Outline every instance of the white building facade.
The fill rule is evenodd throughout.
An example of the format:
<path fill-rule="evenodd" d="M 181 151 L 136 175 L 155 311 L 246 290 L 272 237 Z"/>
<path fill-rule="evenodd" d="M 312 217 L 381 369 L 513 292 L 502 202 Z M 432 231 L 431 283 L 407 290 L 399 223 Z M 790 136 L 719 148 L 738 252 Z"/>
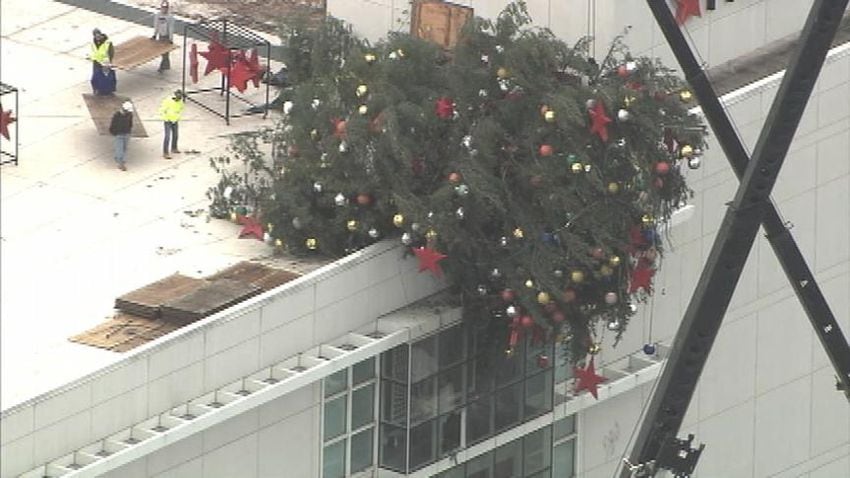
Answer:
<path fill-rule="evenodd" d="M 439 301 L 444 284 L 418 272 L 399 244 L 380 243 L 127 354 L 120 363 L 2 412 L 0 477 L 84 476 L 173 478 L 235 478 L 381 476 L 503 478 L 614 477 L 663 365 L 666 349 L 687 306 L 723 216 L 738 184 L 719 147 L 711 141 L 702 168 L 687 173 L 695 195 L 686 218 L 672 228 L 653 298 L 639 310 L 623 340 L 616 347 L 607 339 L 596 362 L 608 380 L 600 389 L 599 400 L 571 393 L 570 373 L 555 349 L 529 345 L 497 364 L 484 359 L 478 339 L 487 334 L 465 328 L 457 310 Z M 757 238 L 681 430 L 706 444 L 695 477 L 850 477 L 850 408 L 844 395 L 836 390 L 833 370 L 765 238 Z M 846 336 L 850 330 L 850 44 L 831 50 L 773 194 Z M 687 23 L 688 34 L 707 66 L 715 66 L 798 31 L 812 2 L 785 0 L 717 0 L 717 9 Z M 659 56 L 671 67 L 676 64 L 642 0 L 527 0 L 534 19 L 569 41 L 594 32 L 597 56 L 604 55 L 609 40 L 631 24 L 628 41 L 635 53 Z M 367 36 L 378 37 L 389 29 L 404 29 L 408 2 L 400 0 L 328 0 L 329 12 L 348 20 Z M 782 75 L 775 75 L 730 93 L 723 100 L 747 147 L 753 147 Z M 484 17 L 498 14 L 506 0 L 465 1 Z M 660 343 L 656 356 L 643 355 L 640 348 L 647 343 Z"/>

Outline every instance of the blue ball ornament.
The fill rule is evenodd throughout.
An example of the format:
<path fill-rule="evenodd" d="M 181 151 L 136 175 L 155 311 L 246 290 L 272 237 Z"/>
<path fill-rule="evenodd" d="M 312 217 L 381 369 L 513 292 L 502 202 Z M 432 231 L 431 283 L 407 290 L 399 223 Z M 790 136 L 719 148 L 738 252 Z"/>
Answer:
<path fill-rule="evenodd" d="M 648 343 L 643 346 L 643 352 L 647 355 L 655 355 L 656 351 L 656 345 L 652 343 Z"/>

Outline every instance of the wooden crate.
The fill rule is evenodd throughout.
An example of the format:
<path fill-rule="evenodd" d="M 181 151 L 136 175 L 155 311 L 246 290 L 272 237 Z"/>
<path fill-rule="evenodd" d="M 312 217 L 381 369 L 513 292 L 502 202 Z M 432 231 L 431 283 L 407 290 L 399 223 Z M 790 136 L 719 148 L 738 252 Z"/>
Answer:
<path fill-rule="evenodd" d="M 206 284 L 206 280 L 193 278 L 179 274 L 175 274 L 120 296 L 115 301 L 115 308 L 125 313 L 154 319 L 160 317 L 160 307 L 165 303 L 184 296 Z"/>
<path fill-rule="evenodd" d="M 175 44 L 156 40 L 143 36 L 137 36 L 129 40 L 121 43 L 114 46 L 115 53 L 112 64 L 116 68 L 122 70 L 129 70 L 159 57 L 163 54 L 174 50 L 179 47 Z"/>
<path fill-rule="evenodd" d="M 83 98 L 86 105 L 100 135 L 110 135 L 109 128 L 113 114 L 120 109 L 122 104 L 126 101 L 131 101 L 128 97 L 113 95 L 102 95 L 82 94 Z M 138 109 L 134 108 L 133 117 L 133 124 L 131 132 L 131 137 L 148 137 L 138 113 Z"/>
<path fill-rule="evenodd" d="M 418 0 L 413 6 L 411 26 L 411 35 L 431 41 L 448 50 L 452 50 L 458 42 L 463 28 L 467 21 L 473 17 L 474 13 L 473 8 L 454 4 L 440 0 Z"/>
<path fill-rule="evenodd" d="M 163 320 L 183 325 L 202 319 L 255 295 L 263 291 L 259 287 L 249 284 L 229 279 L 215 279 L 207 282 L 199 288 L 173 300 L 164 303 L 161 308 L 161 316 Z"/>

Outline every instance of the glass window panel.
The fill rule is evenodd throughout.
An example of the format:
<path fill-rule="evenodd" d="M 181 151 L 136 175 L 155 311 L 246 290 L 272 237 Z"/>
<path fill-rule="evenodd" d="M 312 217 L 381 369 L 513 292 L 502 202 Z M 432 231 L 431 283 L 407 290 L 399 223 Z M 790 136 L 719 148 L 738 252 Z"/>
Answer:
<path fill-rule="evenodd" d="M 557 441 L 562 438 L 566 437 L 575 433 L 575 415 L 571 415 L 561 419 L 557 421 L 553 424 L 553 439 Z"/>
<path fill-rule="evenodd" d="M 460 447 L 461 439 L 461 412 L 457 411 L 446 415 L 441 416 L 439 420 L 439 447 L 440 457 L 444 456 L 449 452 L 456 450 Z"/>
<path fill-rule="evenodd" d="M 398 425 L 407 426 L 408 388 L 406 385 L 402 385 L 385 380 L 382 384 L 381 389 L 382 396 L 381 399 L 381 417 L 382 421 Z"/>
<path fill-rule="evenodd" d="M 464 401 L 464 388 L 463 384 L 464 372 L 464 366 L 459 366 L 451 370 L 440 373 L 438 381 L 438 393 L 439 413 L 445 413 L 461 406 Z"/>
<path fill-rule="evenodd" d="M 324 397 L 326 398 L 337 394 L 347 389 L 348 382 L 347 378 L 348 376 L 348 370 L 344 369 L 328 376 L 324 381 Z"/>
<path fill-rule="evenodd" d="M 485 354 L 475 358 L 468 363 L 468 388 L 469 398 L 472 400 L 483 394 L 491 392 L 493 388 L 493 382 L 494 376 L 493 372 L 494 368 L 492 365 L 490 356 Z"/>
<path fill-rule="evenodd" d="M 551 469 L 547 469 L 545 470 L 533 475 L 527 475 L 526 478 L 551 478 Z"/>
<path fill-rule="evenodd" d="M 553 346 L 548 342 L 541 342 L 535 345 L 532 340 L 527 344 L 526 363 L 526 375 L 532 375 L 539 372 L 544 369 L 552 367 L 553 357 Z M 540 356 L 544 356 L 548 359 L 544 361 L 540 360 Z"/>
<path fill-rule="evenodd" d="M 522 341 L 517 346 L 514 352 L 510 355 L 506 354 L 496 361 L 494 373 L 496 380 L 496 387 L 514 382 L 522 377 L 524 359 Z"/>
<path fill-rule="evenodd" d="M 410 429 L 410 471 L 415 470 L 436 460 L 436 420 L 432 420 Z"/>
<path fill-rule="evenodd" d="M 437 478 L 467 478 L 465 467 L 465 464 L 461 464 L 450 469 L 437 475 L 436 474 Z"/>
<path fill-rule="evenodd" d="M 492 396 L 488 396 L 468 404 L 466 418 L 467 421 L 466 426 L 467 445 L 469 445 L 489 437 L 493 434 L 492 427 Z"/>
<path fill-rule="evenodd" d="M 555 354 L 554 363 L 556 384 L 573 378 L 573 370 L 572 365 L 569 360 L 569 342 L 565 343 L 559 343 L 555 345 Z"/>
<path fill-rule="evenodd" d="M 494 469 L 493 478 L 517 478 L 521 476 L 522 470 L 522 441 L 519 439 L 511 442 L 496 449 L 494 453 L 495 458 L 494 463 Z"/>
<path fill-rule="evenodd" d="M 371 466 L 373 462 L 373 442 L 374 428 L 369 428 L 356 434 L 351 437 L 351 468 L 350 472 L 354 473 L 365 470 Z"/>
<path fill-rule="evenodd" d="M 352 394 L 352 404 L 351 429 L 354 430 L 374 421 L 374 384 L 370 384 L 362 387 L 351 392 Z"/>
<path fill-rule="evenodd" d="M 552 409 L 553 386 L 552 377 L 552 369 L 547 371 L 526 379 L 525 386 L 526 390 L 524 419 L 527 419 L 544 413 Z"/>
<path fill-rule="evenodd" d="M 323 470 L 322 474 L 323 478 L 345 478 L 345 463 L 346 443 L 345 439 L 330 445 L 325 446 L 323 452 Z"/>
<path fill-rule="evenodd" d="M 407 345 L 403 344 L 392 349 L 382 354 L 381 361 L 382 377 L 394 380 L 403 383 L 407 383 L 408 377 L 408 358 L 409 354 Z"/>
<path fill-rule="evenodd" d="M 552 478 L 573 478 L 575 475 L 575 440 L 570 440 L 554 447 L 553 452 Z"/>
<path fill-rule="evenodd" d="M 488 452 L 469 461 L 466 466 L 466 474 L 467 478 L 492 478 L 493 458 L 492 452 Z"/>
<path fill-rule="evenodd" d="M 438 369 L 437 350 L 437 345 L 436 336 L 431 336 L 413 344 L 411 348 L 411 382 L 417 382 L 436 373 Z"/>
<path fill-rule="evenodd" d="M 343 395 L 335 399 L 325 402 L 324 409 L 324 439 L 326 442 L 346 432 L 346 423 L 347 397 Z"/>
<path fill-rule="evenodd" d="M 379 454 L 379 460 L 380 466 L 386 468 L 404 473 L 406 472 L 406 429 L 382 423 L 379 438 L 380 443 Z"/>
<path fill-rule="evenodd" d="M 435 417 L 437 412 L 436 377 L 432 377 L 414 384 L 410 387 L 411 395 L 411 423 L 415 423 Z"/>
<path fill-rule="evenodd" d="M 522 407 L 522 403 L 523 383 L 521 382 L 497 391 L 494 395 L 495 401 L 495 429 L 497 432 L 510 427 L 519 423 L 521 419 Z"/>
<path fill-rule="evenodd" d="M 524 472 L 525 476 L 529 476 L 551 467 L 551 453 L 552 449 L 551 434 L 551 427 L 546 427 L 527 435 L 523 438 L 524 442 Z"/>
<path fill-rule="evenodd" d="M 441 370 L 461 362 L 465 356 L 465 344 L 464 329 L 462 324 L 445 330 L 439 334 L 439 364 Z"/>
<path fill-rule="evenodd" d="M 375 377 L 375 358 L 373 357 L 366 360 L 359 362 L 352 367 L 352 380 L 354 386 L 369 380 Z"/>

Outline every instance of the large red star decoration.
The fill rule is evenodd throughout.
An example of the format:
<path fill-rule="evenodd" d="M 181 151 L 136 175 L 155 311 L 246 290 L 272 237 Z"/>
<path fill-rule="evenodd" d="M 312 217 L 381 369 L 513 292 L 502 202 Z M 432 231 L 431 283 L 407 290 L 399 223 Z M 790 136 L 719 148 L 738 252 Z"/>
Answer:
<path fill-rule="evenodd" d="M 454 111 L 454 103 L 452 99 L 447 97 L 441 97 L 436 100 L 435 105 L 435 113 L 439 118 L 444 119 L 449 119 L 453 117 Z"/>
<path fill-rule="evenodd" d="M 651 282 L 654 275 L 655 271 L 650 260 L 643 257 L 639 259 L 637 264 L 632 272 L 629 287 L 629 293 L 631 294 L 636 292 L 642 288 L 649 294 L 651 291 Z"/>
<path fill-rule="evenodd" d="M 222 73 L 229 74 L 229 85 L 236 88 L 240 93 L 245 91 L 250 80 L 256 76 L 256 73 L 251 71 L 245 61 L 241 60 L 237 60 L 230 68 L 229 73 L 226 69 L 222 69 Z"/>
<path fill-rule="evenodd" d="M 204 52 L 200 52 L 200 56 L 204 57 L 207 61 L 204 74 L 205 76 L 214 71 L 221 68 L 226 68 L 230 57 L 230 53 L 229 50 L 215 40 L 212 40 L 208 46 L 208 50 Z"/>
<path fill-rule="evenodd" d="M 677 0 L 677 4 L 676 19 L 679 25 L 683 25 L 692 16 L 701 17 L 701 13 L 699 3 L 700 0 Z"/>
<path fill-rule="evenodd" d="M 254 218 L 249 216 L 239 216 L 238 221 L 243 227 L 239 234 L 239 238 L 244 238 L 249 236 L 253 236 L 260 241 L 264 241 L 264 233 L 262 225 Z"/>
<path fill-rule="evenodd" d="M 259 87 L 262 69 L 260 65 L 259 56 L 257 49 L 252 49 L 249 54 L 246 58 L 246 64 L 250 71 L 252 71 L 254 75 L 251 79 L 255 87 Z"/>
<path fill-rule="evenodd" d="M 603 142 L 607 142 L 609 137 L 608 134 L 607 125 L 613 121 L 606 115 L 604 106 L 601 101 L 597 101 L 593 107 L 588 111 L 591 118 L 591 126 L 590 130 L 592 134 L 597 134 Z"/>
<path fill-rule="evenodd" d="M 0 132 L 6 139 L 10 139 L 10 135 L 9 131 L 8 126 L 16 120 L 12 115 L 12 110 L 6 111 L 2 110 L 2 105 L 0 105 Z"/>
<path fill-rule="evenodd" d="M 199 74 L 198 70 L 199 64 L 198 55 L 197 44 L 193 43 L 190 48 L 190 52 L 189 56 L 190 60 L 190 76 L 193 83 L 198 83 Z"/>
<path fill-rule="evenodd" d="M 574 367 L 574 376 L 578 381 L 575 387 L 575 391 L 578 392 L 585 390 L 589 391 L 594 398 L 598 400 L 598 385 L 606 380 L 606 378 L 596 374 L 593 355 L 589 361 L 587 367 L 583 369 L 578 367 Z"/>
<path fill-rule="evenodd" d="M 421 247 L 413 248 L 413 251 L 419 261 L 419 272 L 430 270 L 435 277 L 442 277 L 443 273 L 441 268 L 438 262 L 441 260 L 446 258 L 447 256 L 429 248 Z"/>

